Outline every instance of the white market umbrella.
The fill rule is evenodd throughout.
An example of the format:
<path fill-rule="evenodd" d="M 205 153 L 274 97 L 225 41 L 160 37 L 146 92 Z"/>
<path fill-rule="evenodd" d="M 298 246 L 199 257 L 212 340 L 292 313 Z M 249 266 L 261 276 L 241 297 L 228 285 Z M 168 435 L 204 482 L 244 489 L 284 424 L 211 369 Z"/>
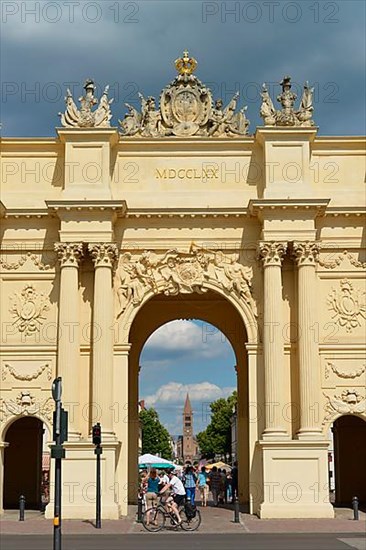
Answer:
<path fill-rule="evenodd" d="M 158 456 L 157 456 L 150 454 L 144 454 L 139 457 L 138 462 L 140 467 L 144 467 L 165 468 L 175 468 L 175 466 L 172 462 Z"/>

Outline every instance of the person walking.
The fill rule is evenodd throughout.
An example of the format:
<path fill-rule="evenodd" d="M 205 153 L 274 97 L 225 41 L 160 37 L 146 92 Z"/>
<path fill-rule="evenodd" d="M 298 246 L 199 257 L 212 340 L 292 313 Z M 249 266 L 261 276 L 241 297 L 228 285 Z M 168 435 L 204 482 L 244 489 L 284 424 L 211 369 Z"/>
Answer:
<path fill-rule="evenodd" d="M 208 478 L 211 492 L 212 493 L 213 501 L 214 506 L 217 507 L 218 505 L 218 500 L 221 487 L 221 475 L 218 471 L 217 467 L 213 466 Z"/>
<path fill-rule="evenodd" d="M 235 461 L 231 472 L 232 480 L 232 501 L 233 503 L 238 496 L 238 465 L 237 461 Z"/>
<path fill-rule="evenodd" d="M 208 474 L 206 470 L 205 466 L 202 466 L 201 470 L 198 475 L 198 486 L 200 494 L 201 503 L 203 507 L 207 507 L 208 493 L 208 486 L 207 482 Z"/>
<path fill-rule="evenodd" d="M 157 506 L 160 478 L 158 477 L 156 469 L 152 468 L 146 480 L 147 485 L 146 496 L 146 504 L 147 510 Z M 150 522 L 150 514 L 148 511 L 147 516 L 147 524 L 151 523 Z"/>
<path fill-rule="evenodd" d="M 192 466 L 187 466 L 184 476 L 184 485 L 186 492 L 187 499 L 190 499 L 191 504 L 195 506 L 195 495 L 197 482 L 197 478 L 196 474 L 195 474 Z"/>
<path fill-rule="evenodd" d="M 231 473 L 232 472 L 228 471 L 226 477 L 226 498 L 225 502 L 230 501 L 232 498 L 232 478 Z"/>

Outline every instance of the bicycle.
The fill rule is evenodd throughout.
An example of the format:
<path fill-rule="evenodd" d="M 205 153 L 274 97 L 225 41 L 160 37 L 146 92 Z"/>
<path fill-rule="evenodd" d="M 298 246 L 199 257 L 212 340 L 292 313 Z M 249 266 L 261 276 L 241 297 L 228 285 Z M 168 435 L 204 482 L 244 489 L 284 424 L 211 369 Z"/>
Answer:
<path fill-rule="evenodd" d="M 166 520 L 170 520 L 171 527 L 180 527 L 185 531 L 194 531 L 198 529 L 201 523 L 201 515 L 199 510 L 197 510 L 194 518 L 188 518 L 183 505 L 179 507 L 179 513 L 182 521 L 179 524 L 174 512 L 170 506 L 168 511 L 160 498 L 159 504 L 155 507 L 150 508 L 145 511 L 142 517 L 142 524 L 145 529 L 150 532 L 157 532 L 162 530 L 165 526 Z"/>

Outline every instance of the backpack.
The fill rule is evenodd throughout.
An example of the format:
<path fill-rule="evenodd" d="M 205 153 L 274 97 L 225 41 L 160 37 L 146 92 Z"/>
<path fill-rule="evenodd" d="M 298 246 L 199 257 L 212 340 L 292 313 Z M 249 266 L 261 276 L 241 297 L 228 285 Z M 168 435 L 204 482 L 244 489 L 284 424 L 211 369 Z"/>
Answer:
<path fill-rule="evenodd" d="M 188 520 L 189 520 L 193 519 L 196 515 L 197 509 L 195 505 L 192 505 L 190 501 L 187 501 L 185 504 L 184 509 Z"/>

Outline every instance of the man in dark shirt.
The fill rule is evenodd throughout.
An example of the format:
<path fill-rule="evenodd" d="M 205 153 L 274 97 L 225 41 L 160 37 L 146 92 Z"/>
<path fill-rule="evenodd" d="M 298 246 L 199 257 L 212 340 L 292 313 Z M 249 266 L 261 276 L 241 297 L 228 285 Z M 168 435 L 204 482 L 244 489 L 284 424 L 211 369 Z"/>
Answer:
<path fill-rule="evenodd" d="M 213 499 L 214 506 L 217 507 L 218 505 L 218 499 L 221 488 L 221 475 L 218 471 L 216 466 L 214 466 L 208 476 L 209 484 Z"/>

